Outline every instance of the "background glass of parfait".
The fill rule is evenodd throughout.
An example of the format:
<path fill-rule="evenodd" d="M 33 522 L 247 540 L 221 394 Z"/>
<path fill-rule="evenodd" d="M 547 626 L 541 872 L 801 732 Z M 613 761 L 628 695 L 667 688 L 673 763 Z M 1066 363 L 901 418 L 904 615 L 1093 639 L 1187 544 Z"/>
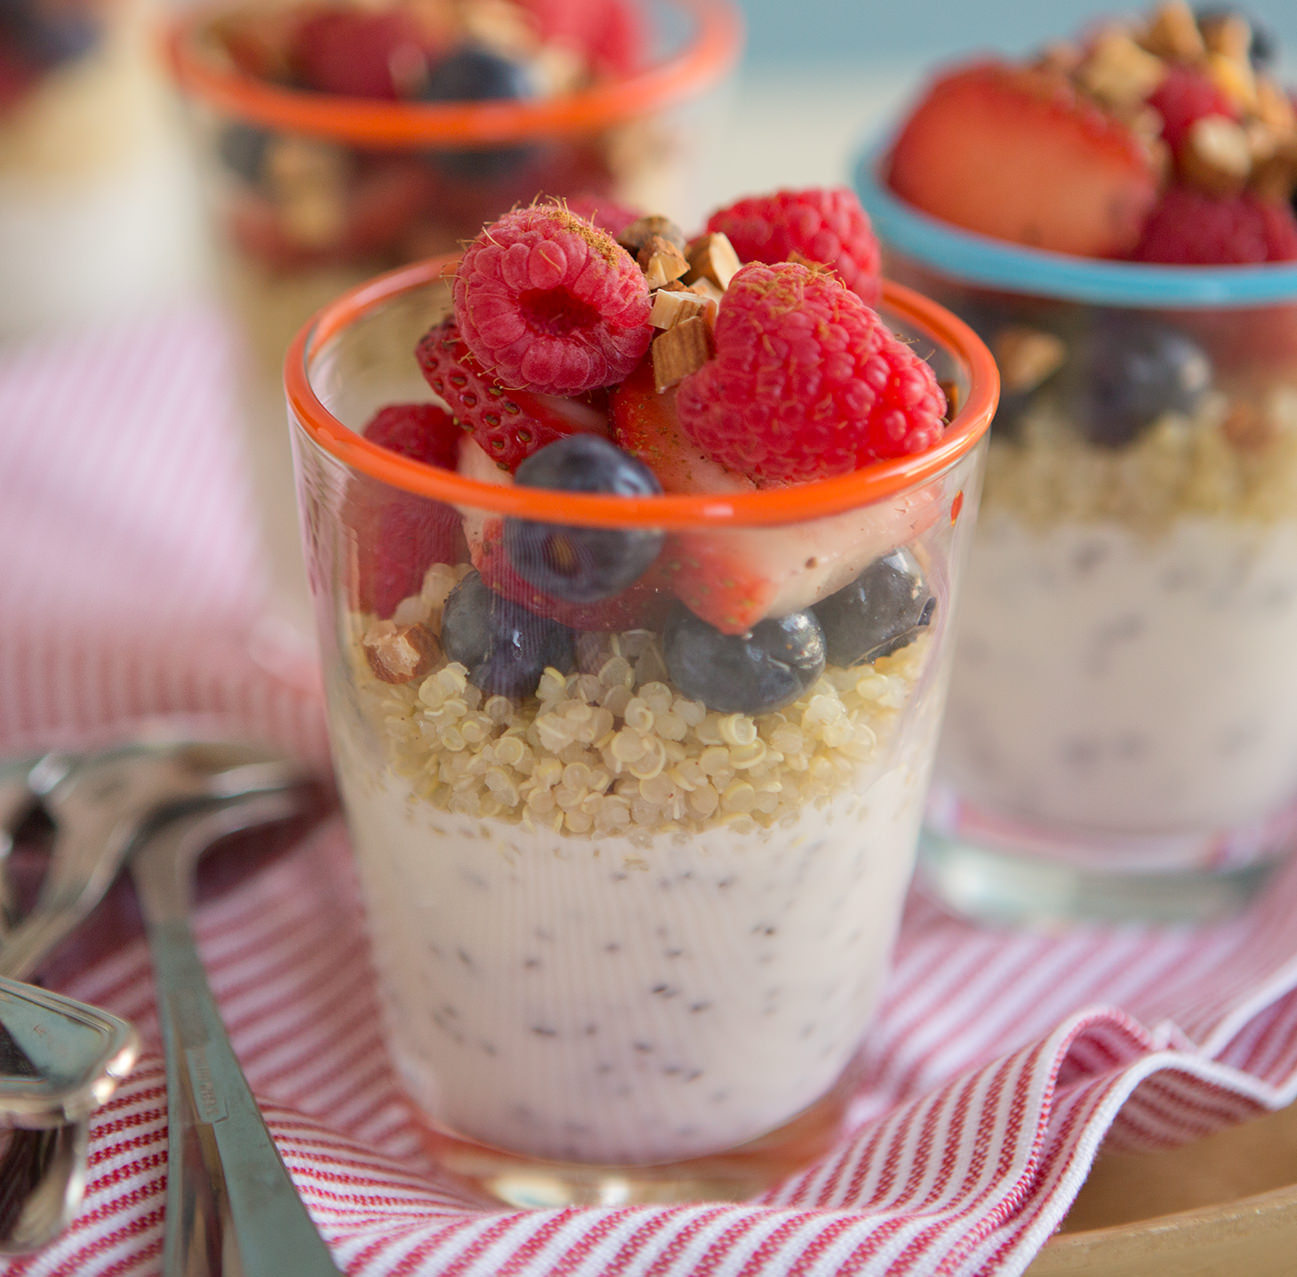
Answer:
<path fill-rule="evenodd" d="M 542 195 L 595 197 L 645 207 L 694 207 L 696 178 L 715 138 L 725 86 L 741 51 L 742 23 L 728 0 L 625 0 L 644 45 L 632 71 L 594 77 L 559 46 L 540 46 L 513 6 L 493 0 L 454 8 L 467 25 L 448 57 L 463 56 L 421 97 L 435 66 L 407 68 L 412 96 L 393 100 L 343 96 L 294 86 L 282 62 L 287 22 L 306 7 L 292 0 L 269 5 L 199 7 L 178 20 L 170 35 L 171 65 L 188 104 L 213 243 L 215 276 L 243 341 L 242 427 L 252 486 L 266 545 L 270 610 L 252 641 L 263 661 L 293 678 L 314 669 L 310 607 L 301 558 L 280 376 L 284 350 L 304 319 L 342 290 L 385 268 L 457 248 L 501 212 Z M 481 81 L 485 61 L 496 81 L 490 89 Z M 268 70 L 260 77 L 245 70 L 260 60 Z"/>
<path fill-rule="evenodd" d="M 296 338 L 285 365 L 304 538 L 317 611 L 332 744 L 367 903 L 389 1048 L 420 1125 L 440 1163 L 498 1198 L 525 1205 L 747 1197 L 814 1157 L 839 1134 L 859 1049 L 883 982 L 908 883 L 945 693 L 956 598 L 975 510 L 996 378 L 988 352 L 962 323 L 911 291 L 885 284 L 882 315 L 928 357 L 960 408 L 936 448 L 818 483 L 722 496 L 581 496 L 507 484 L 487 454 L 461 444 L 460 474 L 420 465 L 375 446 L 357 433 L 381 404 L 433 399 L 411 355 L 420 336 L 449 311 L 449 289 L 435 261 L 402 269 L 345 295 Z M 784 583 L 790 618 L 779 680 L 798 679 L 780 707 L 761 710 L 763 666 L 710 649 L 662 576 L 644 575 L 608 612 L 571 604 L 561 626 L 517 607 L 505 619 L 555 666 L 514 694 L 481 692 L 445 651 L 462 652 L 482 620 L 470 588 L 450 593 L 526 525 L 559 520 L 624 536 L 678 538 L 697 559 L 746 553 Z M 439 517 L 462 525 L 457 561 L 429 568 L 420 591 L 376 613 L 363 605 L 365 573 L 381 563 L 384 531 Z M 833 592 L 866 577 L 878 587 L 866 617 Z"/>
<path fill-rule="evenodd" d="M 888 272 L 928 292 L 970 322 L 998 358 L 1003 386 L 961 621 L 954 675 L 922 851 L 924 878 L 949 904 L 977 916 L 1015 920 L 1077 916 L 1179 920 L 1208 916 L 1246 901 L 1290 850 L 1297 827 L 1297 420 L 1297 265 L 1181 267 L 1073 258 L 991 240 L 916 212 L 886 188 L 878 153 L 859 164 L 856 186 L 883 242 Z"/>
<path fill-rule="evenodd" d="M 0 340 L 37 337 L 68 328 L 113 321 L 179 292 L 193 247 L 181 154 L 152 37 L 158 6 L 153 0 L 5 0 L 0 6 Z"/>

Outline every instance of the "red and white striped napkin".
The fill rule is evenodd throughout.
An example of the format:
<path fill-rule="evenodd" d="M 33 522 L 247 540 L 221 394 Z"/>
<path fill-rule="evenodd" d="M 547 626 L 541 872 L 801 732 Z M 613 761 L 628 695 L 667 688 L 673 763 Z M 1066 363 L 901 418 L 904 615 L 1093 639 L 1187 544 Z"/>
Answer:
<path fill-rule="evenodd" d="M 916 893 L 911 900 L 848 1139 L 826 1160 L 754 1203 L 491 1213 L 467 1203 L 441 1182 L 413 1137 L 378 1036 L 372 980 L 344 833 L 336 821 L 203 906 L 197 920 L 205 958 L 237 1050 L 301 1192 L 339 1261 L 352 1274 L 652 1275 L 972 1274 L 1021 1272 L 1063 1217 L 1103 1138 L 1139 1145 L 1186 1140 L 1296 1098 L 1297 1084 L 1297 870 L 1244 916 L 1203 929 L 1083 928 L 1052 935 L 981 929 L 949 918 Z M 249 661 L 245 640 L 260 582 L 235 439 L 229 339 L 218 317 L 198 308 L 144 325 L 0 351 L 0 751 L 10 753 L 155 712 L 219 713 L 316 758 L 326 756 L 322 712 L 314 692 L 276 682 Z M 133 1274 L 159 1271 L 165 1183 L 165 1095 L 148 959 L 137 925 L 110 908 L 101 918 L 98 958 L 90 968 L 61 964 L 58 987 L 133 1019 L 148 1045 L 139 1068 L 96 1118 L 86 1206 L 68 1234 L 39 1256 L 0 1264 L 0 1274 Z"/>

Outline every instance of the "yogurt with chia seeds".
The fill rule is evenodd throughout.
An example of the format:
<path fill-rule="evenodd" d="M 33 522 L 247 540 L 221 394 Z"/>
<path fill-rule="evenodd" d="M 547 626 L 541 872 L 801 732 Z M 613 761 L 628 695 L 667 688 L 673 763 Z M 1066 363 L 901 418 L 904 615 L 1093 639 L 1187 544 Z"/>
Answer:
<path fill-rule="evenodd" d="M 805 811 L 772 830 L 741 834 L 726 826 L 687 836 L 581 839 L 440 810 L 419 799 L 408 785 L 360 761 L 361 742 L 344 742 L 340 771 L 374 931 L 390 1048 L 403 1083 L 417 1104 L 439 1124 L 475 1140 L 546 1158 L 597 1163 L 653 1163 L 729 1149 L 777 1128 L 827 1093 L 852 1060 L 881 989 L 908 879 L 926 779 L 925 744 L 897 759 L 857 791 Z"/>

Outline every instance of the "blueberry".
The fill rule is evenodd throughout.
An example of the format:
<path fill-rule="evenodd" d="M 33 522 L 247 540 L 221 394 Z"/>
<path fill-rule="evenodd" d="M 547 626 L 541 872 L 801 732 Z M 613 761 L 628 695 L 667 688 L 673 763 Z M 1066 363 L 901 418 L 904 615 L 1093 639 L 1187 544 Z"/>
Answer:
<path fill-rule="evenodd" d="M 853 582 L 814 606 L 813 610 L 823 629 L 827 661 L 842 668 L 873 662 L 907 645 L 929 624 L 936 607 L 936 597 L 929 591 L 920 564 L 909 550 L 899 549 L 874 561 Z"/>
<path fill-rule="evenodd" d="M 533 694 L 543 671 L 550 665 L 568 673 L 574 666 L 572 631 L 556 622 L 536 615 L 490 590 L 475 570 L 457 585 L 446 600 L 442 622 L 442 646 L 447 658 L 467 666 L 469 680 L 484 691 L 517 699 Z"/>
<path fill-rule="evenodd" d="M 507 556 L 520 575 L 543 593 L 568 601 L 591 602 L 615 595 L 634 583 L 658 557 L 665 535 L 655 529 L 579 527 L 509 518 L 505 520 L 504 543 Z M 572 434 L 547 445 L 525 459 L 515 471 L 515 482 L 522 486 L 576 493 L 607 493 L 628 496 L 651 496 L 663 490 L 654 475 L 644 464 L 601 435 Z"/>
<path fill-rule="evenodd" d="M 419 95 L 422 100 L 433 102 L 523 101 L 539 97 L 539 86 L 532 69 L 481 45 L 470 43 L 461 46 L 431 67 Z M 437 167 L 450 176 L 468 180 L 487 180 L 502 176 L 526 164 L 535 153 L 532 147 L 503 146 L 497 147 L 439 151 L 432 158 Z"/>
<path fill-rule="evenodd" d="M 1128 444 L 1165 412 L 1194 415 L 1212 384 L 1212 364 L 1202 347 L 1181 331 L 1147 317 L 1096 312 L 1095 321 L 1073 344 L 1065 374 L 1066 389 L 1079 429 L 1092 443 L 1109 448 Z"/>
<path fill-rule="evenodd" d="M 240 121 L 236 121 L 223 126 L 217 140 L 217 152 L 222 162 L 227 168 L 250 184 L 255 185 L 260 181 L 273 135 L 264 128 Z"/>
<path fill-rule="evenodd" d="M 703 621 L 681 604 L 676 604 L 668 617 L 662 635 L 665 660 L 673 682 L 686 695 L 719 712 L 757 714 L 777 709 L 799 697 L 821 674 L 825 666 L 825 640 L 820 624 L 812 612 L 805 611 L 760 621 L 747 633 L 727 636 Z"/>

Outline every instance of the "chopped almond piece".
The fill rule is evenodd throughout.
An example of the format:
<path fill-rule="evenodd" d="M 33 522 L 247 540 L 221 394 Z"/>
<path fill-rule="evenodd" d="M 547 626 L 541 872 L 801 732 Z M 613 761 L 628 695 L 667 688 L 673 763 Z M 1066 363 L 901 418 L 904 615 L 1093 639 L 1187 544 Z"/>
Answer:
<path fill-rule="evenodd" d="M 686 275 L 691 265 L 681 250 L 664 237 L 655 235 L 650 237 L 639 250 L 637 258 L 650 289 L 659 288 Z"/>
<path fill-rule="evenodd" d="M 1200 118 L 1190 128 L 1179 161 L 1182 175 L 1186 181 L 1212 194 L 1222 196 L 1237 194 L 1247 183 L 1252 164 L 1251 148 L 1247 134 L 1241 124 L 1222 116 L 1211 115 Z"/>
<path fill-rule="evenodd" d="M 660 288 L 654 294 L 649 323 L 659 329 L 668 329 L 687 319 L 695 317 L 707 318 L 707 312 L 716 310 L 716 302 L 687 289 L 678 288 Z"/>
<path fill-rule="evenodd" d="M 1206 56 L 1206 47 L 1193 10 L 1182 0 L 1172 0 L 1157 9 L 1142 42 L 1150 52 L 1169 59 L 1196 64 Z"/>
<path fill-rule="evenodd" d="M 702 317 L 692 317 L 684 320 L 663 332 L 654 339 L 650 348 L 656 389 L 661 392 L 677 384 L 687 376 L 701 368 L 715 351 L 710 328 Z"/>
<path fill-rule="evenodd" d="M 700 280 L 708 280 L 723 291 L 740 268 L 741 262 L 728 237 L 722 232 L 713 232 L 701 236 L 690 243 L 687 248 L 689 271 L 684 277 L 686 282 L 691 284 Z"/>

